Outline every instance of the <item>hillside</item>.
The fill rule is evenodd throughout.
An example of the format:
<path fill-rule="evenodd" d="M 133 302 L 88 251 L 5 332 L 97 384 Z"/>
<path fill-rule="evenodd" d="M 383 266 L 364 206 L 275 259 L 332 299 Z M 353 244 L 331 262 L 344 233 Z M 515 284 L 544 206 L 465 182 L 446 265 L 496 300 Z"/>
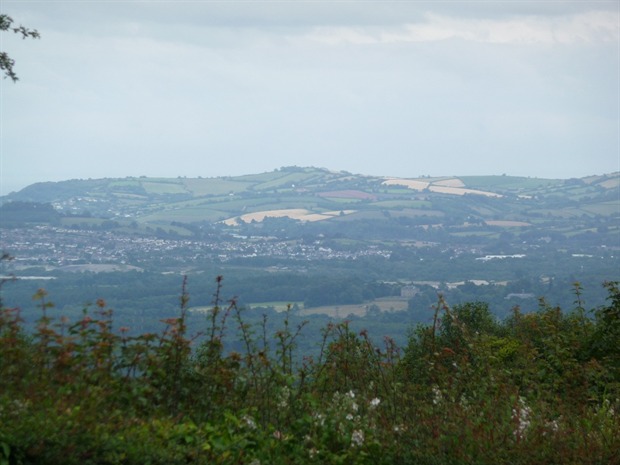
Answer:
<path fill-rule="evenodd" d="M 140 224 L 161 227 L 176 223 L 204 223 L 223 222 L 229 225 L 262 220 L 267 217 L 287 217 L 306 222 L 333 221 L 349 221 L 359 219 L 380 219 L 388 215 L 399 218 L 414 219 L 420 224 L 483 224 L 504 228 L 524 227 L 548 222 L 549 218 L 576 220 L 582 217 L 612 218 L 618 215 L 619 173 L 568 180 L 530 178 L 507 176 L 474 176 L 408 179 L 358 175 L 315 168 L 286 167 L 268 173 L 231 177 L 205 178 L 135 178 L 84 180 L 37 183 L 2 198 L 1 202 L 24 201 L 52 203 L 58 212 L 70 215 L 122 220 L 128 218 Z"/>

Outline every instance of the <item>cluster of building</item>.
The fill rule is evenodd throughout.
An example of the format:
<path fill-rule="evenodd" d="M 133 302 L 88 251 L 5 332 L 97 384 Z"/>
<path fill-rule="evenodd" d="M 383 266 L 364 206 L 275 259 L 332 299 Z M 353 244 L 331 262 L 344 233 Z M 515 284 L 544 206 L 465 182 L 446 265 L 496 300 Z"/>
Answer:
<path fill-rule="evenodd" d="M 380 256 L 389 259 L 391 252 L 376 246 L 364 249 L 340 251 L 323 245 L 321 241 L 308 244 L 301 241 L 287 241 L 274 238 L 262 238 L 227 235 L 221 238 L 210 240 L 203 240 L 163 238 L 127 234 L 114 231 L 94 231 L 51 226 L 37 226 L 29 228 L 0 229 L 0 248 L 14 258 L 15 267 L 43 266 L 49 269 L 60 268 L 86 270 L 83 266 L 77 269 L 76 265 L 99 265 L 104 264 L 129 265 L 146 267 L 150 264 L 182 263 L 186 265 L 208 261 L 226 262 L 234 259 L 264 257 L 289 259 L 300 261 L 346 259 L 354 260 L 366 256 Z"/>

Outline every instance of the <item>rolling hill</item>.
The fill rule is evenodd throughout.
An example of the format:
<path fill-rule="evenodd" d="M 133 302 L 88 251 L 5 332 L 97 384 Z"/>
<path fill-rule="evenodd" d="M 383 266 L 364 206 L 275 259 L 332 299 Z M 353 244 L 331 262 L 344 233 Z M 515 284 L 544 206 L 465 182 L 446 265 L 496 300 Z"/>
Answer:
<path fill-rule="evenodd" d="M 232 226 L 243 223 L 258 222 L 270 217 L 286 217 L 305 222 L 343 222 L 357 220 L 381 219 L 387 216 L 412 220 L 418 224 L 481 225 L 508 228 L 520 228 L 547 223 L 551 220 L 572 220 L 577 227 L 579 218 L 619 218 L 620 173 L 566 180 L 507 176 L 473 176 L 406 179 L 395 177 L 366 176 L 309 167 L 286 167 L 271 172 L 233 177 L 201 178 L 161 178 L 135 177 L 36 183 L 0 199 L 3 204 L 18 201 L 50 203 L 70 221 L 80 217 L 85 221 L 96 222 L 98 218 L 137 222 L 140 226 L 169 227 L 173 224 L 212 223 L 220 222 Z"/>

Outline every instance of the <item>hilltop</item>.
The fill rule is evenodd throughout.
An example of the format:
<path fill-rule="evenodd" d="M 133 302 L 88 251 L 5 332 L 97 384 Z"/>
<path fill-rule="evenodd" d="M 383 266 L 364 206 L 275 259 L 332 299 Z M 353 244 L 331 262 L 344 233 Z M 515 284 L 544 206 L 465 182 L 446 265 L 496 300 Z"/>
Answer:
<path fill-rule="evenodd" d="M 305 222 L 338 222 L 379 219 L 389 216 L 428 225 L 446 224 L 485 225 L 504 228 L 527 227 L 547 222 L 551 219 L 609 218 L 618 216 L 619 173 L 575 179 L 548 179 L 508 176 L 479 176 L 408 178 L 367 176 L 310 167 L 285 167 L 271 172 L 233 177 L 161 178 L 137 177 L 76 180 L 37 183 L 2 198 L 1 202 L 22 201 L 51 203 L 57 212 L 70 216 L 134 221 L 141 225 L 166 228 L 174 224 L 213 223 L 221 222 L 231 226 L 243 223 L 260 222 L 266 218 L 286 217 Z"/>

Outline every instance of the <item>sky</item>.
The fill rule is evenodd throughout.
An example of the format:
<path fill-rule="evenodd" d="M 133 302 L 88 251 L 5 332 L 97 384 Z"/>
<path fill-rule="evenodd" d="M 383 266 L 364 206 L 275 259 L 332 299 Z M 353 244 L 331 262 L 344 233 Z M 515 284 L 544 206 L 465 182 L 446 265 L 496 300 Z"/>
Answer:
<path fill-rule="evenodd" d="M 368 175 L 406 177 L 504 174 L 548 178 L 569 178 L 620 171 L 620 1 L 341 1 L 335 0 L 227 1 L 56 1 L 0 0 L 0 12 L 41 34 L 40 40 L 24 40 L 8 31 L 0 34 L 0 49 L 14 58 L 19 81 L 0 80 L 0 194 L 6 194 L 36 182 L 124 176 L 191 177 L 229 176 L 265 172 L 285 166 L 311 166 Z"/>

